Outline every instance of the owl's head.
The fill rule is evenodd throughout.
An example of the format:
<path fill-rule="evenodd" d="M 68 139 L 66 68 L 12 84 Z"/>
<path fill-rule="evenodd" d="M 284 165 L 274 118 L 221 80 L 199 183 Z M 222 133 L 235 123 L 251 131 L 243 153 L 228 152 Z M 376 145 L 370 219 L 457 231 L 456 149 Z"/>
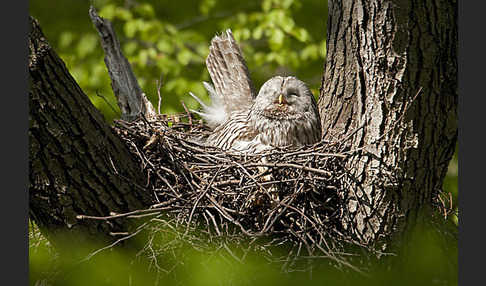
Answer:
<path fill-rule="evenodd" d="M 293 120 L 303 118 L 305 113 L 318 111 L 314 96 L 305 83 L 293 76 L 286 77 L 276 76 L 264 83 L 255 99 L 254 104 L 252 109 L 260 115 L 269 119 L 282 120 Z"/>

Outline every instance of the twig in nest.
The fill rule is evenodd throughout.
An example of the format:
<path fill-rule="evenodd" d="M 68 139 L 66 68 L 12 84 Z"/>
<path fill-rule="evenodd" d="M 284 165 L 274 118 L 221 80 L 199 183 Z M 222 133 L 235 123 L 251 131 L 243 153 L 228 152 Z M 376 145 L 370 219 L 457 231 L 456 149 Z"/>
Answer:
<path fill-rule="evenodd" d="M 204 197 L 209 190 L 210 190 L 211 186 L 218 174 L 221 169 L 219 169 L 211 180 L 207 186 L 203 191 L 200 196 L 198 196 L 191 210 L 187 224 L 187 226 L 185 234 L 187 234 L 188 233 L 190 224 L 192 220 L 192 217 L 197 206 L 202 197 Z"/>
<path fill-rule="evenodd" d="M 160 78 L 157 82 L 156 80 L 157 88 L 158 102 L 158 106 L 157 111 L 159 115 L 161 114 L 160 109 L 162 101 L 161 93 L 160 90 L 162 86 L 162 83 L 163 75 L 161 72 Z"/>
<path fill-rule="evenodd" d="M 80 264 L 89 260 L 94 256 L 103 251 L 111 248 L 123 241 L 126 240 L 127 240 L 135 236 L 147 226 L 148 222 L 147 222 L 145 223 L 144 223 L 138 227 L 137 227 L 136 231 L 131 234 L 121 238 L 110 244 L 91 253 L 83 259 L 82 260 L 78 262 Z"/>
<path fill-rule="evenodd" d="M 188 109 L 187 108 L 184 102 L 184 101 L 181 100 L 181 103 L 184 109 L 187 114 L 190 127 L 191 125 L 191 128 L 193 124 L 192 123 L 192 116 Z"/>

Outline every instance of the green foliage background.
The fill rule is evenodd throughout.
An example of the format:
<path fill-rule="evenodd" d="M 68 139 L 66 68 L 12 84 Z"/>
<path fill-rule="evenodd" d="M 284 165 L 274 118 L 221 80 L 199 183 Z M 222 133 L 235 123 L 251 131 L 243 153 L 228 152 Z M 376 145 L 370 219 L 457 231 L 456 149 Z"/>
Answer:
<path fill-rule="evenodd" d="M 191 91 L 203 98 L 208 98 L 201 81 L 210 81 L 204 63 L 210 41 L 214 35 L 230 28 L 243 49 L 256 89 L 273 74 L 294 74 L 309 84 L 317 96 L 325 53 L 325 34 L 327 14 L 327 2 L 317 0 L 303 1 L 288 0 L 282 1 L 272 0 L 254 1 L 216 0 L 149 1 L 97 0 L 94 4 L 100 15 L 113 23 L 125 55 L 131 64 L 142 88 L 156 107 L 158 100 L 156 82 L 162 77 L 161 93 L 163 98 L 161 112 L 170 113 L 183 111 L 181 100 L 190 108 L 198 108 L 195 100 L 187 94 Z M 47 38 L 66 63 L 68 68 L 79 84 L 109 121 L 120 116 L 112 91 L 97 33 L 88 16 L 89 1 L 71 0 L 31 0 L 30 13 L 38 19 Z M 106 100 L 96 94 L 102 95 Z"/>
<path fill-rule="evenodd" d="M 142 88 L 152 102 L 157 108 L 157 81 L 162 77 L 162 113 L 183 112 L 182 101 L 190 108 L 198 108 L 197 103 L 187 94 L 191 91 L 207 101 L 207 95 L 201 82 L 210 80 L 204 63 L 210 41 L 215 34 L 231 28 L 244 53 L 253 80 L 257 89 L 271 76 L 278 74 L 292 74 L 307 82 L 317 97 L 326 53 L 325 45 L 327 14 L 327 1 L 315 0 L 251 0 L 247 1 L 231 0 L 163 0 L 159 1 L 113 0 L 29 0 L 29 13 L 38 20 L 47 39 L 64 61 L 71 73 L 84 91 L 109 122 L 119 117 L 119 110 L 112 91 L 97 33 L 89 18 L 88 11 L 90 3 L 96 7 L 100 15 L 113 23 L 125 55 L 131 64 Z M 53 254 L 47 247 L 48 243 L 39 239 L 33 228 L 31 232 L 30 255 L 31 275 L 38 277 Z M 435 238 L 427 242 L 421 242 L 411 255 L 420 266 L 421 261 L 429 266 L 444 258 L 444 254 L 437 254 Z M 444 191 L 452 193 L 454 206 L 457 210 L 457 151 L 444 184 Z M 254 272 L 259 268 L 269 272 L 267 279 L 270 284 L 281 281 L 278 271 L 266 267 L 260 260 L 241 273 Z M 213 270 L 199 272 L 189 267 L 187 271 L 195 271 L 198 280 L 186 281 L 188 285 L 212 284 L 215 278 Z M 116 259 L 112 256 L 102 263 L 108 263 L 123 272 L 123 254 Z M 432 258 L 424 262 L 417 257 L 428 250 Z M 102 273 L 97 267 L 86 270 L 96 277 Z M 328 280 L 340 281 L 339 275 L 329 274 Z M 394 273 L 388 273 L 391 277 L 380 276 L 386 281 L 394 281 Z M 202 260 L 200 256 L 194 255 L 187 261 Z M 431 235 L 417 235 L 423 240 Z M 457 216 L 450 217 L 457 225 Z M 449 280 L 457 280 L 457 274 Z M 210 263 L 221 263 L 216 260 Z"/>

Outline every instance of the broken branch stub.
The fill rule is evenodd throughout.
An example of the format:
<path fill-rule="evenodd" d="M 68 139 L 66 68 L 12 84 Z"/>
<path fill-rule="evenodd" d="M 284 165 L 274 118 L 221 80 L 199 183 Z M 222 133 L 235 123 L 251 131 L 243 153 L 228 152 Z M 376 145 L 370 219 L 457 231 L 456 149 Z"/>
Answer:
<path fill-rule="evenodd" d="M 110 21 L 102 18 L 98 15 L 95 8 L 92 5 L 89 10 L 89 14 L 92 21 L 99 34 L 102 47 L 105 53 L 104 60 L 108 70 L 111 80 L 111 85 L 121 111 L 121 119 L 128 121 L 132 121 L 142 115 L 147 118 L 151 118 L 157 114 L 151 103 L 143 92 L 137 80 L 127 59 L 123 54 L 118 40 L 116 34 Z"/>

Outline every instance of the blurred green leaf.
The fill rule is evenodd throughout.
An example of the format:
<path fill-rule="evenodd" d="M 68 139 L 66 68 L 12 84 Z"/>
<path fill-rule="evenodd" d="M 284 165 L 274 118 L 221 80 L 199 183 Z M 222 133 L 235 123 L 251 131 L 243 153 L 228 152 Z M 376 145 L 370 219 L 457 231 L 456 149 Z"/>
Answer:
<path fill-rule="evenodd" d="M 74 34 L 71 32 L 67 31 L 62 33 L 61 34 L 59 38 L 59 45 L 61 48 L 65 48 L 69 47 L 74 40 Z"/>
<path fill-rule="evenodd" d="M 306 42 L 310 40 L 310 37 L 308 31 L 304 29 L 300 28 L 295 30 L 291 33 L 295 36 L 296 40 L 297 39 L 301 42 Z"/>
<path fill-rule="evenodd" d="M 212 8 L 217 4 L 217 0 L 203 0 L 200 5 L 199 8 L 202 14 L 204 15 L 208 15 Z"/>
<path fill-rule="evenodd" d="M 137 14 L 143 17 L 147 18 L 151 18 L 155 17 L 155 12 L 151 4 L 147 3 L 142 3 L 137 5 L 136 5 L 134 9 Z"/>
<path fill-rule="evenodd" d="M 192 57 L 192 53 L 188 50 L 186 49 L 182 49 L 177 55 L 177 59 L 181 64 L 185 66 L 186 65 L 189 63 Z"/>
<path fill-rule="evenodd" d="M 128 10 L 124 8 L 120 7 L 116 7 L 115 12 L 116 18 L 124 21 L 128 21 L 132 20 L 133 16 L 131 12 L 131 11 Z"/>
<path fill-rule="evenodd" d="M 134 54 L 138 48 L 138 44 L 135 42 L 129 42 L 125 44 L 124 43 L 123 49 L 124 55 L 128 57 Z"/>
<path fill-rule="evenodd" d="M 277 50 L 282 47 L 284 40 L 284 34 L 281 29 L 276 29 L 274 30 L 273 30 L 271 35 L 269 39 L 269 43 L 272 50 Z"/>
<path fill-rule="evenodd" d="M 113 20 L 116 14 L 116 9 L 117 7 L 113 4 L 108 4 L 101 8 L 98 12 L 99 16 L 109 20 Z"/>
<path fill-rule="evenodd" d="M 97 46 L 99 41 L 98 40 L 97 36 L 94 34 L 85 34 L 87 35 L 83 35 L 78 43 L 77 48 L 77 54 L 80 58 L 85 57 L 94 51 Z"/>
<path fill-rule="evenodd" d="M 264 12 L 268 12 L 271 8 L 273 3 L 273 0 L 263 0 L 262 3 L 262 9 Z"/>

